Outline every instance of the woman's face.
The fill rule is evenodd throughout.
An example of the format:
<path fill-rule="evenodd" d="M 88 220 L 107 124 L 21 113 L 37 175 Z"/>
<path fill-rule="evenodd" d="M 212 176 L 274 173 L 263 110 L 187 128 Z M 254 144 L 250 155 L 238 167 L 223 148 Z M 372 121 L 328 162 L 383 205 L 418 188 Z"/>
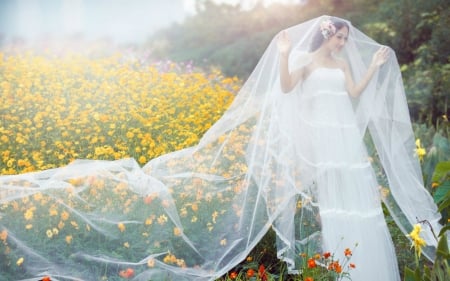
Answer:
<path fill-rule="evenodd" d="M 329 43 L 331 48 L 339 53 L 346 43 L 348 39 L 348 35 L 349 31 L 347 27 L 345 26 L 340 29 L 330 38 L 330 42 Z"/>

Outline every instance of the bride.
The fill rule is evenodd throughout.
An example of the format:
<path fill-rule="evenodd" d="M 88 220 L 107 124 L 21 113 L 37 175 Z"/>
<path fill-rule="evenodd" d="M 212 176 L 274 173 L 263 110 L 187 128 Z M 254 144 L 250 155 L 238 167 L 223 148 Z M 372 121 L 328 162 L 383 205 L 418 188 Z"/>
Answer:
<path fill-rule="evenodd" d="M 244 259 L 271 227 L 277 232 L 277 256 L 286 262 L 291 273 L 298 272 L 301 253 L 331 252 L 340 260 L 346 259 L 343 249 L 355 247 L 351 261 L 357 266 L 351 272 L 352 280 L 399 280 L 395 253 L 381 207 L 382 200 L 401 229 L 406 235 L 419 220 L 427 220 L 438 232 L 440 215 L 431 197 L 423 186 L 419 163 L 413 153 L 415 146 L 399 67 L 392 50 L 379 45 L 352 26 L 350 22 L 338 18 L 323 16 L 287 29 L 276 36 L 222 118 L 208 130 L 197 145 L 153 159 L 142 168 L 132 158 L 113 161 L 78 160 L 65 167 L 33 173 L 0 177 L 0 266 L 4 280 L 35 280 L 48 276 L 55 280 L 118 280 L 125 278 L 136 280 L 213 280 L 223 275 Z M 423 236 L 428 246 L 423 250 L 426 256 L 433 260 L 437 244 L 430 229 L 424 228 Z M 368 147 L 377 151 L 369 158 Z"/>
<path fill-rule="evenodd" d="M 292 92 L 296 99 L 292 103 L 299 113 L 288 117 L 295 128 L 292 138 L 295 143 L 298 162 L 311 176 L 311 181 L 306 185 L 319 210 L 322 247 L 325 252 L 336 252 L 341 261 L 345 258 L 345 248 L 357 243 L 357 249 L 353 254 L 352 261 L 359 265 L 351 272 L 352 280 L 400 280 L 395 252 L 383 214 L 378 193 L 378 185 L 362 141 L 350 98 L 359 96 L 365 89 L 379 67 L 387 61 L 388 47 L 382 47 L 375 53 L 367 71 L 359 83 L 354 84 L 351 71 L 345 60 L 336 57 L 334 53 L 339 53 L 346 44 L 349 34 L 349 25 L 343 21 L 331 18 L 323 20 L 311 44 L 310 50 L 299 58 L 302 66 L 289 73 L 288 60 L 291 45 L 286 31 L 279 35 L 278 45 L 280 52 L 280 80 L 282 91 L 286 93 Z M 368 253 L 378 259 L 367 258 Z"/>

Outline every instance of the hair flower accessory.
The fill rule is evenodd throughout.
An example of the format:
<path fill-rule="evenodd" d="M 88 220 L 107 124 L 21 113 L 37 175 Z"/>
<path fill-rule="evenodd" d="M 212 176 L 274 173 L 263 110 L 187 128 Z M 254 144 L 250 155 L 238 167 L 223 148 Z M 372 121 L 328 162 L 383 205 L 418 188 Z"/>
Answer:
<path fill-rule="evenodd" d="M 330 18 L 328 18 L 321 22 L 320 29 L 322 34 L 325 39 L 328 39 L 336 33 L 336 28 Z"/>

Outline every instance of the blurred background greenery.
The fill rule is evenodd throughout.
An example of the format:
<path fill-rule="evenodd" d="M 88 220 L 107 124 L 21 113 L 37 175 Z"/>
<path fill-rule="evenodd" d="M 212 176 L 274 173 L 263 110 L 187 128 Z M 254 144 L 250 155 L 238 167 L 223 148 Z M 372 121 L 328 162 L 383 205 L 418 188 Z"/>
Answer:
<path fill-rule="evenodd" d="M 157 32 L 146 41 L 153 58 L 168 59 L 176 61 L 193 61 L 197 66 L 208 67 L 214 66 L 220 68 L 225 75 L 238 77 L 245 80 L 253 69 L 274 35 L 283 29 L 324 14 L 345 18 L 351 21 L 353 25 L 380 43 L 389 46 L 394 49 L 401 65 L 412 119 L 416 122 L 435 125 L 449 114 L 450 65 L 449 64 L 450 12 L 448 1 L 442 0 L 313 0 L 293 4 L 273 3 L 269 5 L 257 4 L 251 9 L 244 9 L 239 5 L 219 4 L 210 0 L 196 1 L 196 13 L 174 24 Z"/>

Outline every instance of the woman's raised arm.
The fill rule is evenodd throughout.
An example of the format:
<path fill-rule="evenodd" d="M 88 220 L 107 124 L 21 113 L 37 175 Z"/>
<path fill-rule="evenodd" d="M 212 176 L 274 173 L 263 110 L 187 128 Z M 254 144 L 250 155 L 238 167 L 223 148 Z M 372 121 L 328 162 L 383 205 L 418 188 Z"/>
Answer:
<path fill-rule="evenodd" d="M 291 73 L 289 69 L 289 65 L 288 60 L 292 45 L 289 37 L 286 31 L 282 31 L 279 35 L 277 43 L 278 48 L 280 55 L 280 81 L 282 92 L 286 93 L 290 92 L 300 80 L 303 75 L 303 68 L 298 69 Z"/>
<path fill-rule="evenodd" d="M 344 71 L 346 75 L 346 86 L 347 90 L 352 97 L 358 97 L 362 93 L 369 83 L 373 76 L 380 66 L 384 64 L 388 60 L 389 48 L 385 46 L 383 46 L 376 51 L 373 56 L 372 61 L 367 71 L 361 81 L 357 84 L 354 83 L 349 66 L 346 64 L 344 67 Z"/>

